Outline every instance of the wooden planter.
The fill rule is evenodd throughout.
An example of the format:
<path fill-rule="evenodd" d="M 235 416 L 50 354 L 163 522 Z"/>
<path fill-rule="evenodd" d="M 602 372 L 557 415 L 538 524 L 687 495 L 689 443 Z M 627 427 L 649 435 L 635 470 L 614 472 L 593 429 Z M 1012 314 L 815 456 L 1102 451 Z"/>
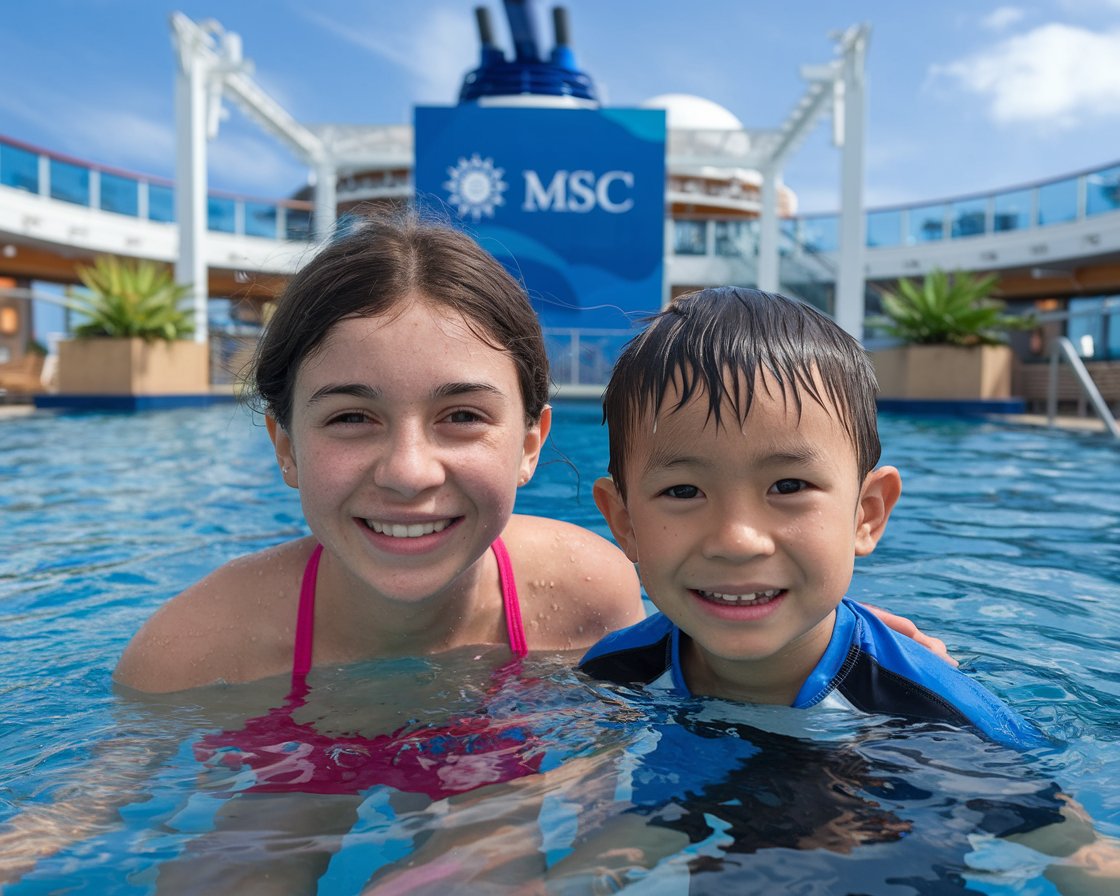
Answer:
<path fill-rule="evenodd" d="M 891 399 L 962 400 L 1010 399 L 1013 356 L 1009 346 L 989 346 L 963 347 L 943 345 L 909 345 L 873 352 L 871 356 L 879 383 L 880 397 Z"/>
<path fill-rule="evenodd" d="M 183 340 L 147 342 L 141 339 L 91 338 L 59 342 L 57 392 L 64 395 L 176 395 L 203 394 L 209 391 L 209 350 L 206 344 Z"/>

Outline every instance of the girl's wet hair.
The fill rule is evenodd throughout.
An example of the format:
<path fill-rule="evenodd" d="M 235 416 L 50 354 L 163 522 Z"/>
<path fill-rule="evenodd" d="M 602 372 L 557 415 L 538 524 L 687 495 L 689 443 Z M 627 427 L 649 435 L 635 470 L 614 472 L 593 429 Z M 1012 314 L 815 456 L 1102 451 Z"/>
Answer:
<path fill-rule="evenodd" d="M 461 315 L 476 337 L 510 356 L 516 368 L 528 422 L 538 420 L 547 402 L 550 388 L 548 360 L 539 321 L 522 286 L 497 261 L 466 234 L 448 225 L 424 221 L 411 211 L 362 219 L 348 234 L 331 242 L 294 276 L 282 294 L 259 342 L 251 368 L 253 386 L 261 408 L 287 430 L 291 422 L 295 377 L 303 362 L 322 348 L 333 325 L 348 317 L 377 317 L 393 311 L 405 297 L 418 294 L 434 304 Z"/>
<path fill-rule="evenodd" d="M 877 431 L 876 410 L 877 385 L 872 365 L 861 345 L 826 315 L 809 305 L 781 295 L 734 287 L 705 289 L 680 298 L 650 320 L 645 330 L 628 343 L 615 366 L 603 399 L 604 418 L 609 430 L 609 471 L 624 498 L 626 453 L 641 426 L 649 426 L 673 390 L 675 399 L 669 413 L 677 411 L 697 395 L 707 396 L 709 418 L 719 427 L 729 411 L 742 426 L 749 412 L 759 382 L 768 393 L 772 386 L 793 403 L 800 415 L 805 395 L 838 416 L 854 445 L 861 479 L 878 463 L 881 450 Z"/>

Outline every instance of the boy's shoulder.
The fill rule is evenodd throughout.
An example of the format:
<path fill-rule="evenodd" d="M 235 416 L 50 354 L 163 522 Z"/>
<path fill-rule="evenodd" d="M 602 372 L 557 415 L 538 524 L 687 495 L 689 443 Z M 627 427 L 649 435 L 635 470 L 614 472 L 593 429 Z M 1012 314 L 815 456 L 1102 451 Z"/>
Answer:
<path fill-rule="evenodd" d="M 803 707 L 820 704 L 848 707 L 862 713 L 893 715 L 907 718 L 972 726 L 994 741 L 1019 746 L 1034 746 L 1043 741 L 1037 728 L 1005 704 L 994 693 L 909 638 L 892 631 L 863 606 L 846 598 L 839 606 L 833 636 L 824 656 L 801 690 L 794 705 Z"/>
<path fill-rule="evenodd" d="M 620 684 L 650 684 L 673 669 L 677 627 L 664 614 L 657 612 L 634 624 L 606 635 L 590 648 L 579 662 L 579 669 L 597 679 Z"/>

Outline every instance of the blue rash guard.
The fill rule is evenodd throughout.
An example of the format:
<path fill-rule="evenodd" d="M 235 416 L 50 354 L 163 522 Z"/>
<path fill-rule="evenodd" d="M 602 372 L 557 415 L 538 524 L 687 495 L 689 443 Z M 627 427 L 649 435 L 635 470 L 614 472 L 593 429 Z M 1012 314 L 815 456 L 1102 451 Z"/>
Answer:
<path fill-rule="evenodd" d="M 834 628 L 825 653 L 802 686 L 792 705 L 796 708 L 819 706 L 844 709 L 863 714 L 880 714 L 973 727 L 992 742 L 1025 749 L 1048 742 L 1034 725 L 1002 703 L 995 695 L 911 639 L 894 632 L 860 604 L 845 598 L 837 608 Z M 593 678 L 621 684 L 644 685 L 690 697 L 680 662 L 681 632 L 665 615 L 658 613 L 634 625 L 605 636 L 586 653 L 578 667 Z"/>

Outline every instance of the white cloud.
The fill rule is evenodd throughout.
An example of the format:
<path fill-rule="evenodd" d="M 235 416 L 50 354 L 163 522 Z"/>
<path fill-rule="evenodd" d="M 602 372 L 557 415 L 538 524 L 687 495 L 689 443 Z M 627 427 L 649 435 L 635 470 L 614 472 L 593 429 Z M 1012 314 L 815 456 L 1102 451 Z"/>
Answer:
<path fill-rule="evenodd" d="M 1025 14 L 1021 8 L 1012 6 L 1000 6 L 981 20 L 981 26 L 994 31 L 1003 31 L 1022 20 Z"/>
<path fill-rule="evenodd" d="M 1037 123 L 1060 129 L 1070 129 L 1091 119 L 1120 117 L 1120 29 L 1099 32 L 1057 23 L 1041 26 L 1023 34 L 1008 38 L 979 53 L 930 70 L 933 77 L 947 77 L 969 91 L 988 99 L 990 116 L 1000 124 Z"/>
<path fill-rule="evenodd" d="M 170 121 L 164 122 L 153 117 L 150 110 L 158 106 L 150 97 L 126 97 L 123 92 L 114 93 L 111 86 L 105 88 L 101 101 L 93 103 L 86 97 L 28 82 L 18 91 L 0 91 L 0 110 L 42 132 L 49 141 L 48 149 L 72 152 L 86 161 L 136 170 L 142 173 L 168 175 L 174 166 L 174 127 Z"/>
<path fill-rule="evenodd" d="M 301 12 L 309 20 L 340 38 L 387 61 L 405 71 L 412 80 L 411 95 L 415 102 L 454 102 L 464 73 L 477 66 L 477 38 L 469 17 L 463 15 L 461 10 L 435 9 L 421 18 L 415 18 L 409 33 L 390 32 L 382 20 L 366 28 L 351 21 L 338 21 L 308 9 Z"/>

